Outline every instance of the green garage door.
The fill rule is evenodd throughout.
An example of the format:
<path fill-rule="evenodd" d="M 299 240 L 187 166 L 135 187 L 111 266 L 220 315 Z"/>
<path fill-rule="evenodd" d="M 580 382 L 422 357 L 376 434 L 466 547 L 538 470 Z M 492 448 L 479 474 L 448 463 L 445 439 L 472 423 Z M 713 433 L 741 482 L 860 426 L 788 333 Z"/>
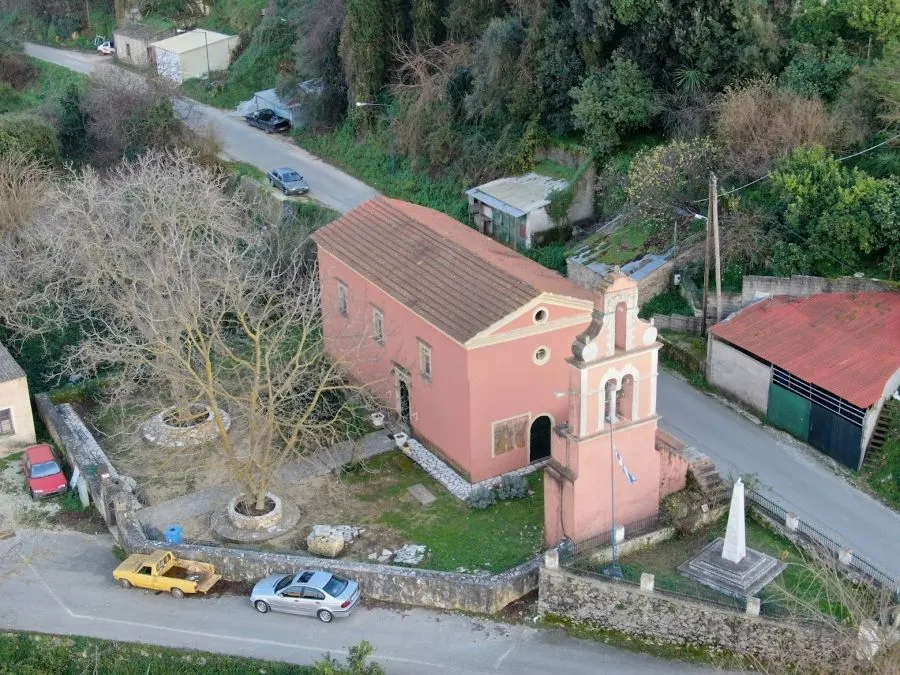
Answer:
<path fill-rule="evenodd" d="M 769 388 L 767 416 L 769 421 L 773 426 L 786 431 L 803 441 L 808 441 L 811 401 L 796 394 L 774 383 Z"/>

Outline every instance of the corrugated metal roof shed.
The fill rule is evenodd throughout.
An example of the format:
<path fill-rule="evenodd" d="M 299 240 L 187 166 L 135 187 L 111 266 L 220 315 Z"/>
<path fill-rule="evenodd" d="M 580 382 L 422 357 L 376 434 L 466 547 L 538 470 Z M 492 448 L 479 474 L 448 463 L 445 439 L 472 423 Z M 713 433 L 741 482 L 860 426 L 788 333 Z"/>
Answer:
<path fill-rule="evenodd" d="M 25 373 L 9 352 L 4 345 L 0 344 L 0 382 L 6 382 L 26 377 Z"/>
<path fill-rule="evenodd" d="M 593 293 L 442 213 L 402 201 L 378 197 L 356 208 L 312 235 L 318 245 L 455 340 L 463 343 L 544 293 L 592 301 Z"/>
<path fill-rule="evenodd" d="M 467 195 L 494 207 L 518 217 L 549 204 L 548 197 L 552 191 L 565 189 L 569 183 L 564 180 L 558 180 L 535 173 L 530 173 L 522 176 L 501 178 L 471 189 L 466 192 Z"/>
<path fill-rule="evenodd" d="M 881 397 L 889 380 L 900 368 L 900 293 L 844 293 L 822 294 L 801 298 L 778 296 L 754 303 L 709 330 L 712 334 L 862 408 L 868 408 Z"/>

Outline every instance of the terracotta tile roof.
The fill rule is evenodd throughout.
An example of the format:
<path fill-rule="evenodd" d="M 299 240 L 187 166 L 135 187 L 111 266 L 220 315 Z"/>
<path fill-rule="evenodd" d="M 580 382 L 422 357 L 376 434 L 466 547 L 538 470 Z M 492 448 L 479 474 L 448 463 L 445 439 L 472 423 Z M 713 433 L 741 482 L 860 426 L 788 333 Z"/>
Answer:
<path fill-rule="evenodd" d="M 6 382 L 26 377 L 25 373 L 9 352 L 4 345 L 0 344 L 0 382 Z"/>
<path fill-rule="evenodd" d="M 710 330 L 714 335 L 769 362 L 862 408 L 867 408 L 881 397 L 889 379 L 900 369 L 900 293 L 845 293 L 821 294 L 800 298 L 779 296 L 757 302 L 745 308 L 731 318 L 714 326 Z"/>
<path fill-rule="evenodd" d="M 315 233 L 313 237 L 317 244 L 455 340 L 464 343 L 485 329 L 544 293 L 591 300 L 594 294 L 442 213 L 402 201 L 378 197 L 359 206 Z"/>

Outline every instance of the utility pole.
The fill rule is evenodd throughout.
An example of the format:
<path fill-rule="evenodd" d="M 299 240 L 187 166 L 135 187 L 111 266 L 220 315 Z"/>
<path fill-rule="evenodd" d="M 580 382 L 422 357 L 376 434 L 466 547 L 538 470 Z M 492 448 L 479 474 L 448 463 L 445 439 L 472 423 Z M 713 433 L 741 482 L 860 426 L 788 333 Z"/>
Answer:
<path fill-rule="evenodd" d="M 721 322 L 723 309 L 722 303 L 721 280 L 720 240 L 719 235 L 718 220 L 717 177 L 711 173 L 710 178 L 711 206 L 711 216 L 715 253 L 716 293 L 716 297 L 717 307 L 716 312 L 717 322 Z"/>
<path fill-rule="evenodd" d="M 708 215 L 705 219 L 705 259 L 703 281 L 703 294 L 701 324 L 701 335 L 705 335 L 707 327 L 708 296 L 709 290 L 710 246 L 710 223 L 712 215 L 712 204 L 713 200 L 712 187 L 712 178 L 710 181 L 710 190 L 708 202 Z"/>

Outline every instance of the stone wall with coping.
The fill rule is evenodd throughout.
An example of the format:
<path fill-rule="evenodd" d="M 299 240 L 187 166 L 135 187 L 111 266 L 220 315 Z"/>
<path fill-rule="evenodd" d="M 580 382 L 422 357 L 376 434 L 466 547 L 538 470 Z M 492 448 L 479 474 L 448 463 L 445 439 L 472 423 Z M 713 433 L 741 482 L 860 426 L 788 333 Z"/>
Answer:
<path fill-rule="evenodd" d="M 494 613 L 537 588 L 539 563 L 537 558 L 500 574 L 482 576 L 315 557 L 306 555 L 258 551 L 225 547 L 186 544 L 178 545 L 155 541 L 148 538 L 127 503 L 127 498 L 116 497 L 110 488 L 106 498 L 115 503 L 117 540 L 128 553 L 147 553 L 160 548 L 173 551 L 177 557 L 211 563 L 225 579 L 252 582 L 270 574 L 295 571 L 306 568 L 324 570 L 356 580 L 361 584 L 364 596 L 374 600 L 443 609 L 487 613 Z"/>
<path fill-rule="evenodd" d="M 874 292 L 896 290 L 890 284 L 874 279 L 850 277 L 842 277 L 833 279 L 810 276 L 797 275 L 789 277 L 773 277 L 748 275 L 743 278 L 741 299 L 742 307 L 752 303 L 758 295 L 784 295 L 800 297 L 823 293 L 850 292 L 854 293 L 865 292 Z"/>
<path fill-rule="evenodd" d="M 361 583 L 365 596 L 375 600 L 442 609 L 494 613 L 537 588 L 539 562 L 537 558 L 499 574 L 483 576 L 314 557 L 302 554 L 291 554 L 202 545 L 175 545 L 149 539 L 134 512 L 141 507 L 133 495 L 129 479 L 118 475 L 107 457 L 71 406 L 53 404 L 45 394 L 35 396 L 38 411 L 56 444 L 65 454 L 70 465 L 79 468 L 87 483 L 90 495 L 118 544 L 128 553 L 147 553 L 160 548 L 171 550 L 179 557 L 212 563 L 225 579 L 251 582 L 273 573 L 294 571 L 309 567 L 351 577 Z M 87 470 L 92 464 L 98 471 Z"/>
<path fill-rule="evenodd" d="M 747 615 L 653 591 L 644 591 L 628 583 L 607 581 L 595 576 L 560 568 L 550 569 L 542 566 L 540 570 L 539 611 L 543 614 L 558 615 L 594 627 L 652 640 L 656 644 L 716 648 L 750 656 L 763 661 L 783 659 L 784 654 L 790 654 L 800 660 L 807 658 L 819 663 L 825 654 L 837 656 L 834 635 L 824 626 L 808 625 Z"/>

